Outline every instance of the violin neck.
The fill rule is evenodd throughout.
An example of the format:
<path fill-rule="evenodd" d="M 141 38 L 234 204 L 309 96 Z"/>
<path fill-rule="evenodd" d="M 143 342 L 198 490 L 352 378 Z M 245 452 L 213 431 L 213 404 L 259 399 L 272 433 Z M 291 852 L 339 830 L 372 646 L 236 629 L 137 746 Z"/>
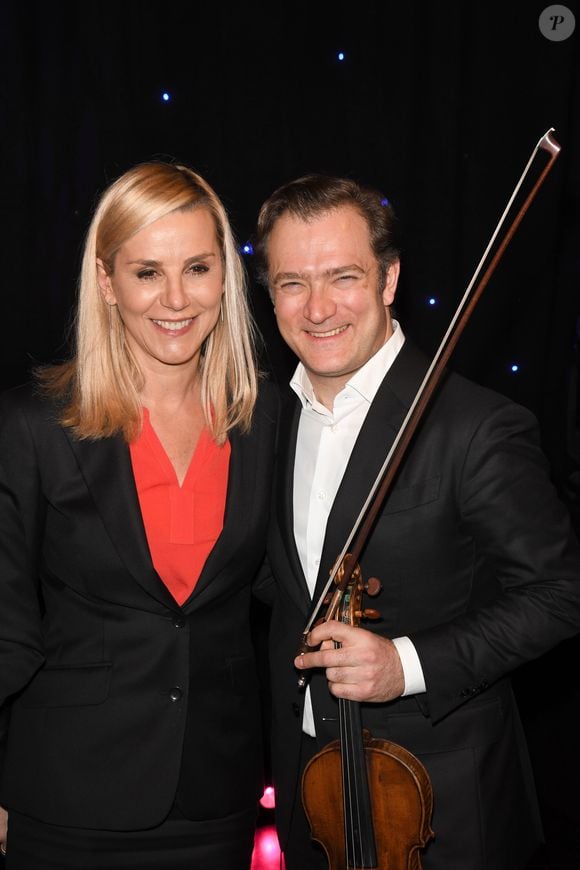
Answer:
<path fill-rule="evenodd" d="M 345 847 L 348 868 L 377 868 L 378 862 L 373 823 L 360 709 L 358 702 L 343 699 L 339 699 L 339 716 L 344 815 Z"/>

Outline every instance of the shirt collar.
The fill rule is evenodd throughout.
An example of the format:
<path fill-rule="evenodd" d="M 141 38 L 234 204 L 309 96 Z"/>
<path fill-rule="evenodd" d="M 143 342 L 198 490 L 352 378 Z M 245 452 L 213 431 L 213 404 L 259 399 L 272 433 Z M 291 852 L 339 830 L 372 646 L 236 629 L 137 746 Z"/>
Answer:
<path fill-rule="evenodd" d="M 390 337 L 383 345 L 349 380 L 341 392 L 350 388 L 354 390 L 370 404 L 373 400 L 384 378 L 406 340 L 399 322 L 393 319 L 392 323 L 393 331 Z M 304 408 L 318 404 L 312 385 L 303 364 L 299 363 L 290 382 L 290 386 L 299 398 Z"/>

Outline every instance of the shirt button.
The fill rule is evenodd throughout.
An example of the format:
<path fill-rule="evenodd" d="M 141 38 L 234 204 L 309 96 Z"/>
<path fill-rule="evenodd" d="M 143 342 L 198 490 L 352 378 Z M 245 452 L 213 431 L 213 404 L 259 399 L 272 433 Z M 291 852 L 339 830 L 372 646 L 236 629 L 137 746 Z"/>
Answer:
<path fill-rule="evenodd" d="M 169 690 L 169 697 L 170 701 L 175 702 L 181 700 L 183 693 L 180 687 L 174 687 Z"/>
<path fill-rule="evenodd" d="M 325 496 L 325 493 L 321 491 L 320 490 L 317 494 L 317 498 L 320 500 L 324 500 Z"/>

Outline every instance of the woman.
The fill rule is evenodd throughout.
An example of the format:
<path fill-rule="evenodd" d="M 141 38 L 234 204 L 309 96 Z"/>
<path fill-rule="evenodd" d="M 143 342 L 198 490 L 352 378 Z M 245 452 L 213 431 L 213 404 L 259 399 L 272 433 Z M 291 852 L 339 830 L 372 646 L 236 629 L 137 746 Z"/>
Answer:
<path fill-rule="evenodd" d="M 243 270 L 224 208 L 209 184 L 185 166 L 151 163 L 137 166 L 113 183 L 101 198 L 87 236 L 80 280 L 75 359 L 43 371 L 36 386 L 7 391 L 0 400 L 0 697 L 4 737 L 0 784 L 0 803 L 8 809 L 9 831 L 2 839 L 8 870 L 103 868 L 238 870 L 249 866 L 261 776 L 260 712 L 248 613 L 251 580 L 263 557 L 277 408 L 272 393 L 262 387 L 259 398 Z"/>

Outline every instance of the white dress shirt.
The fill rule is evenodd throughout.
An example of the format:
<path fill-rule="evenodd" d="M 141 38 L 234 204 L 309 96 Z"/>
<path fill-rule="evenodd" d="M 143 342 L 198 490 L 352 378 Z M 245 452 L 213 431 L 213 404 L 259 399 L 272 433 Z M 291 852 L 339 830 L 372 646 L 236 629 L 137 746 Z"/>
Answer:
<path fill-rule="evenodd" d="M 318 401 L 303 365 L 299 363 L 290 383 L 302 404 L 295 455 L 293 500 L 295 542 L 311 597 L 316 584 L 328 517 L 358 435 L 381 383 L 405 341 L 401 326 L 393 319 L 393 333 L 377 353 L 352 376 L 335 398 L 332 411 Z M 393 638 L 401 660 L 405 683 L 405 696 L 426 691 L 422 669 L 414 646 L 408 637 Z M 315 736 L 315 730 L 310 691 L 306 692 L 303 727 L 306 733 Z"/>

